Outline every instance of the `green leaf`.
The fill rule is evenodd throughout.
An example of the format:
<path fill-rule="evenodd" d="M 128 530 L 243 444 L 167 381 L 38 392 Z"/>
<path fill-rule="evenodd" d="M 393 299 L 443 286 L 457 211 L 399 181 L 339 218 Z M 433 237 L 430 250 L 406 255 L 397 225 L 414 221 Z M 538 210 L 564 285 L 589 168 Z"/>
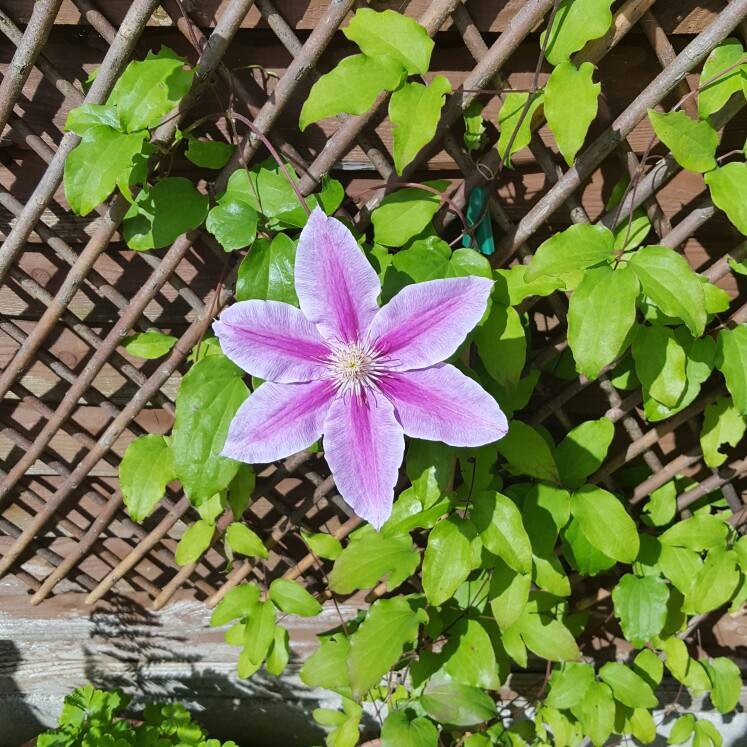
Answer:
<path fill-rule="evenodd" d="M 639 549 L 639 539 L 635 523 L 625 510 L 619 499 L 607 491 L 592 485 L 585 485 L 571 495 L 571 513 L 578 520 L 584 535 L 593 546 L 615 560 L 625 563 L 631 563 L 636 559 Z"/>
<path fill-rule="evenodd" d="M 267 655 L 266 668 L 269 673 L 275 676 L 280 676 L 285 669 L 290 659 L 290 652 L 289 637 L 287 629 L 277 626 L 274 631 L 274 635 L 273 642 Z"/>
<path fill-rule="evenodd" d="M 559 444 L 556 450 L 555 456 L 562 483 L 571 488 L 579 487 L 585 479 L 599 468 L 606 457 L 608 449 L 614 435 L 614 425 L 608 418 L 602 418 L 598 420 L 587 421 L 572 429 Z"/>
<path fill-rule="evenodd" d="M 724 376 L 728 390 L 732 396 L 734 405 L 742 415 L 747 415 L 747 324 L 741 324 L 731 329 L 721 330 L 718 335 L 716 364 Z"/>
<path fill-rule="evenodd" d="M 610 689 L 606 684 L 598 682 L 592 682 L 582 700 L 572 711 L 581 723 L 585 734 L 592 742 L 595 747 L 600 747 L 604 744 L 614 728 L 615 716 L 615 704 Z"/>
<path fill-rule="evenodd" d="M 658 139 L 668 148 L 679 165 L 687 170 L 700 173 L 716 168 L 717 164 L 715 154 L 719 141 L 718 132 L 706 121 L 694 120 L 682 111 L 674 111 L 667 113 L 661 113 L 649 108 L 648 116 Z"/>
<path fill-rule="evenodd" d="M 438 722 L 458 726 L 472 726 L 494 718 L 496 714 L 496 705 L 491 697 L 478 688 L 449 681 L 443 681 L 435 682 L 431 681 L 419 699 L 420 704 L 428 715 Z"/>
<path fill-rule="evenodd" d="M 475 526 L 486 549 L 504 560 L 511 568 L 522 573 L 530 573 L 532 566 L 532 550 L 529 538 L 523 524 L 520 511 L 512 500 L 498 492 L 489 491 L 475 495 L 469 515 Z"/>
<path fill-rule="evenodd" d="M 648 521 L 655 526 L 664 526 L 670 523 L 673 519 L 676 513 L 677 486 L 674 480 L 671 480 L 666 483 L 651 493 L 649 499 L 643 509 L 647 516 Z"/>
<path fill-rule="evenodd" d="M 122 344 L 129 354 L 138 357 L 145 359 L 155 359 L 167 354 L 178 340 L 176 337 L 156 331 L 150 331 L 142 333 L 137 333 L 127 338 Z"/>
<path fill-rule="evenodd" d="M 228 489 L 227 502 L 232 512 L 234 520 L 238 521 L 242 517 L 252 498 L 252 493 L 255 487 L 256 481 L 256 476 L 250 465 L 243 463 L 239 467 L 237 473 L 229 485 Z"/>
<path fill-rule="evenodd" d="M 562 669 L 553 671 L 549 681 L 550 690 L 545 700 L 545 705 L 559 709 L 569 709 L 581 702 L 594 679 L 594 668 L 588 664 L 569 662 L 564 665 Z"/>
<path fill-rule="evenodd" d="M 553 618 L 531 611 L 529 606 L 512 628 L 519 632 L 527 648 L 540 657 L 552 661 L 567 661 L 580 659 L 580 653 L 573 635 L 563 623 Z"/>
<path fill-rule="evenodd" d="M 206 227 L 226 252 L 237 250 L 251 245 L 255 241 L 258 219 L 258 215 L 251 205 L 235 193 L 227 192 L 209 212 L 207 216 Z M 246 256 L 253 256 L 253 251 Z"/>
<path fill-rule="evenodd" d="M 563 532 L 563 555 L 573 568 L 583 575 L 594 576 L 614 566 L 616 561 L 590 543 L 584 534 L 577 519 L 573 518 Z"/>
<path fill-rule="evenodd" d="M 667 604 L 669 597 L 669 590 L 663 579 L 652 576 L 640 578 L 626 573 L 612 590 L 612 598 L 615 614 L 620 621 L 624 636 L 635 645 L 647 642 L 662 631 L 667 617 Z"/>
<path fill-rule="evenodd" d="M 713 704 L 721 713 L 725 714 L 733 711 L 739 702 L 742 686 L 742 681 L 740 669 L 731 659 L 724 657 L 719 657 L 703 663 L 713 686 L 710 696 Z"/>
<path fill-rule="evenodd" d="M 511 627 L 522 614 L 528 602 L 531 583 L 531 575 L 518 573 L 501 560 L 497 559 L 491 576 L 488 596 L 491 610 L 498 626 L 503 630 Z"/>
<path fill-rule="evenodd" d="M 711 198 L 715 206 L 724 211 L 731 222 L 743 235 L 747 235 L 747 162 L 730 162 L 704 175 L 705 182 L 709 187 Z"/>
<path fill-rule="evenodd" d="M 64 166 L 64 183 L 65 197 L 72 210 L 83 217 L 108 198 L 116 186 L 119 174 L 132 167 L 134 158 L 141 151 L 147 132 L 125 134 L 107 125 L 91 125 L 84 133 L 79 144 L 67 156 Z"/>
<path fill-rule="evenodd" d="M 214 533 L 215 527 L 213 524 L 201 519 L 187 529 L 180 539 L 177 545 L 175 555 L 175 560 L 178 565 L 185 565 L 195 561 L 208 549 Z"/>
<path fill-rule="evenodd" d="M 740 573 L 737 567 L 737 554 L 732 550 L 727 550 L 722 547 L 715 547 L 709 551 L 687 598 L 687 602 L 692 611 L 698 614 L 709 612 L 720 607 L 730 600 L 740 583 Z"/>
<path fill-rule="evenodd" d="M 245 643 L 244 652 L 252 664 L 260 664 L 266 655 L 274 639 L 276 609 L 270 601 L 260 601 L 254 606 L 249 615 L 245 630 Z"/>
<path fill-rule="evenodd" d="M 663 676 L 663 661 L 650 649 L 647 648 L 640 651 L 636 656 L 634 660 L 633 667 L 648 683 L 653 688 L 659 685 Z"/>
<path fill-rule="evenodd" d="M 491 307 L 488 317 L 477 329 L 474 337 L 479 357 L 491 377 L 503 387 L 511 389 L 518 384 L 525 364 L 527 341 L 521 318 L 516 310 L 510 306 L 506 307 L 494 302 Z M 473 250 L 467 250 L 474 254 Z"/>
<path fill-rule="evenodd" d="M 652 397 L 668 407 L 675 407 L 686 389 L 686 352 L 670 328 L 659 325 L 638 327 L 632 346 L 632 353 L 635 363 L 635 370 L 644 392 L 644 398 Z"/>
<path fill-rule="evenodd" d="M 401 175 L 404 169 L 415 157 L 418 153 L 435 135 L 445 95 L 451 91 L 451 85 L 447 78 L 437 74 L 427 86 L 416 82 L 407 82 L 393 93 L 389 103 L 389 116 L 392 126 L 394 164 L 397 173 Z"/>
<path fill-rule="evenodd" d="M 634 325 L 636 316 L 636 301 L 639 289 L 637 276 L 627 267 L 613 270 L 609 267 L 586 270 L 582 281 L 570 297 L 568 313 L 568 341 L 574 357 L 578 371 L 591 379 L 595 379 L 604 368 L 623 353 L 629 343 L 629 336 Z"/>
<path fill-rule="evenodd" d="M 191 87 L 194 71 L 187 68 L 185 59 L 163 45 L 157 54 L 149 52 L 144 60 L 130 62 L 116 83 L 107 103 L 115 105 L 121 125 L 125 131 L 130 132 L 156 126 L 166 113 L 170 112 Z"/>
<path fill-rule="evenodd" d="M 498 125 L 500 132 L 497 148 L 500 157 L 510 168 L 512 155 L 527 146 L 531 140 L 532 132 L 531 126 L 533 117 L 539 106 L 544 102 L 544 91 L 537 91 L 530 96 L 530 92 L 509 92 L 504 98 L 498 114 Z"/>
<path fill-rule="evenodd" d="M 625 730 L 630 730 L 632 736 L 643 744 L 651 744 L 656 738 L 657 726 L 655 722 L 651 711 L 643 708 L 635 708 L 626 723 Z"/>
<path fill-rule="evenodd" d="M 485 629 L 476 619 L 462 619 L 450 631 L 448 641 L 441 652 L 445 660 L 443 670 L 456 682 L 486 689 L 499 689 L 500 681 L 492 641 Z"/>
<path fill-rule="evenodd" d="M 188 146 L 185 152 L 186 158 L 199 167 L 214 169 L 221 169 L 227 164 L 234 151 L 234 146 L 228 143 L 212 140 L 204 140 L 191 137 L 188 140 Z"/>
<path fill-rule="evenodd" d="M 439 195 L 419 188 L 404 188 L 387 195 L 373 212 L 371 218 L 374 228 L 375 241 L 381 245 L 396 247 L 404 245 L 407 241 L 421 232 L 428 224 L 439 208 L 441 203 Z M 448 183 L 444 181 L 431 181 L 423 183 L 443 192 Z"/>
<path fill-rule="evenodd" d="M 702 566 L 701 556 L 696 552 L 687 548 L 660 543 L 660 553 L 657 563 L 663 573 L 683 595 L 688 595 L 696 578 Z"/>
<path fill-rule="evenodd" d="M 721 547 L 725 544 L 728 533 L 728 526 L 720 517 L 707 514 L 699 513 L 675 524 L 658 537 L 662 544 L 688 548 L 696 551 L 700 551 L 716 547 Z"/>
<path fill-rule="evenodd" d="M 412 488 L 416 497 L 425 509 L 438 501 L 447 490 L 453 471 L 453 451 L 447 446 L 438 442 L 412 439 L 408 448 L 406 460 L 406 473 L 412 484 Z"/>
<path fill-rule="evenodd" d="M 479 100 L 474 99 L 464 111 L 463 117 L 465 128 L 464 141 L 465 145 L 470 152 L 481 147 L 484 138 L 485 124 L 482 114 L 484 106 Z"/>
<path fill-rule="evenodd" d="M 302 531 L 301 536 L 303 540 L 312 552 L 321 558 L 335 560 L 343 551 L 340 541 L 335 537 L 326 533 L 306 533 Z"/>
<path fill-rule="evenodd" d="M 600 679 L 610 687 L 615 698 L 622 703 L 632 708 L 655 708 L 658 704 L 658 700 L 649 684 L 629 667 L 619 662 L 608 662 L 600 668 L 599 673 Z"/>
<path fill-rule="evenodd" d="M 664 314 L 680 319 L 685 323 L 693 335 L 697 337 L 703 334 L 707 316 L 705 308 L 703 285 L 684 257 L 668 247 L 658 246 L 647 246 L 635 252 L 631 258 L 630 265 L 638 277 L 643 291 Z"/>
<path fill-rule="evenodd" d="M 410 717 L 410 711 L 390 711 L 382 725 L 381 732 L 381 747 L 438 747 L 438 731 L 435 725 L 428 719 L 424 717 Z"/>
<path fill-rule="evenodd" d="M 605 226 L 588 224 L 578 224 L 553 235 L 541 244 L 533 256 L 524 276 L 525 282 L 531 282 L 545 275 L 561 276 L 574 270 L 584 269 L 613 258 L 614 253 L 613 246 L 614 238 L 611 232 Z"/>
<path fill-rule="evenodd" d="M 423 560 L 422 579 L 423 590 L 429 603 L 434 606 L 438 606 L 452 597 L 456 590 L 467 577 L 472 568 L 471 538 L 467 535 L 464 522 L 455 517 L 449 517 L 436 525 L 430 532 Z"/>
<path fill-rule="evenodd" d="M 669 744 L 681 744 L 687 741 L 693 733 L 696 721 L 696 717 L 692 714 L 688 713 L 679 717 L 673 725 L 667 740 Z"/>
<path fill-rule="evenodd" d="M 285 613 L 308 617 L 318 616 L 322 609 L 321 604 L 297 582 L 293 580 L 278 578 L 271 583 L 269 591 L 269 597 L 278 608 Z"/>
<path fill-rule="evenodd" d="M 216 607 L 210 619 L 210 625 L 215 627 L 224 625 L 234 619 L 247 617 L 259 602 L 260 592 L 258 586 L 253 583 L 246 583 L 235 587 L 229 591 Z"/>
<path fill-rule="evenodd" d="M 597 115 L 597 101 L 602 85 L 593 82 L 593 75 L 596 68 L 591 62 L 583 62 L 578 69 L 571 61 L 566 60 L 557 65 L 552 71 L 545 88 L 544 112 L 549 126 L 555 137 L 558 148 L 568 164 L 572 165 L 577 153 L 583 145 L 589 127 Z"/>
<path fill-rule="evenodd" d="M 550 448 L 541 435 L 530 426 L 517 420 L 513 420 L 510 424 L 508 434 L 497 443 L 498 450 L 511 466 L 521 473 L 543 480 L 559 483 L 560 479 L 554 457 Z"/>
<path fill-rule="evenodd" d="M 492 270 L 489 260 L 484 256 L 473 249 L 464 247 L 456 249 L 452 254 L 448 266 L 446 270 L 445 277 L 464 277 L 473 275 L 493 280 Z"/>
<path fill-rule="evenodd" d="M 98 125 L 105 125 L 116 130 L 119 130 L 119 121 L 116 110 L 113 106 L 97 104 L 83 104 L 69 111 L 65 124 L 64 130 L 74 132 L 80 136 L 84 135 L 89 129 Z"/>
<path fill-rule="evenodd" d="M 719 74 L 724 70 L 732 67 L 744 60 L 743 46 L 738 39 L 731 37 L 719 43 L 710 53 L 704 64 L 698 84 L 698 113 L 701 118 L 705 119 L 722 109 L 732 95 L 742 91 L 745 74 L 743 68 L 738 66 L 723 75 Z"/>
<path fill-rule="evenodd" d="M 300 113 L 299 126 L 301 132 L 314 122 L 343 113 L 357 115 L 367 112 L 373 105 L 380 93 L 397 89 L 405 78 L 405 71 L 397 60 L 389 56 L 372 57 L 360 54 L 343 58 L 332 70 L 319 78 L 313 85 Z"/>
<path fill-rule="evenodd" d="M 354 537 L 336 560 L 329 577 L 329 586 L 332 591 L 341 594 L 349 594 L 357 589 L 373 587 L 383 576 L 388 576 L 388 589 L 395 588 L 414 572 L 419 562 L 419 555 L 415 549 L 409 536 L 385 537 L 373 530 Z"/>
<path fill-rule="evenodd" d="M 244 556 L 253 557 L 268 558 L 268 552 L 259 536 L 245 524 L 238 522 L 233 522 L 226 528 L 226 540 L 230 548 L 235 552 Z"/>
<path fill-rule="evenodd" d="M 139 251 L 161 248 L 170 244 L 184 233 L 201 225 L 208 212 L 208 197 L 197 190 L 189 180 L 182 177 L 168 177 L 158 181 L 151 187 L 146 187 L 141 190 L 125 216 L 122 226 L 122 234 L 129 248 Z"/>
<path fill-rule="evenodd" d="M 733 407 L 730 398 L 722 397 L 706 406 L 703 425 L 700 437 L 700 442 L 706 464 L 710 467 L 719 467 L 726 459 L 726 455 L 720 451 L 720 447 L 725 444 L 735 447 L 739 444 L 747 428 L 747 420 Z"/>
<path fill-rule="evenodd" d="M 543 32 L 540 38 L 540 44 L 545 46 L 545 36 L 550 34 L 545 49 L 545 56 L 552 65 L 558 65 L 569 58 L 575 52 L 582 49 L 587 42 L 602 36 L 607 32 L 612 23 L 612 15 L 610 11 L 611 0 L 561 0 L 551 26 L 549 30 Z"/>
<path fill-rule="evenodd" d="M 166 485 L 176 478 L 172 453 L 168 443 L 163 436 L 152 434 L 140 436 L 130 443 L 119 466 L 120 487 L 127 512 L 133 520 L 139 523 L 150 515 L 165 493 Z"/>
<path fill-rule="evenodd" d="M 329 689 L 342 694 L 350 695 L 350 679 L 347 664 L 350 647 L 349 639 L 341 635 L 336 637 L 320 641 L 320 646 L 304 663 L 299 674 L 301 680 L 309 687 L 319 687 Z"/>
<path fill-rule="evenodd" d="M 419 626 L 424 621 L 425 613 L 412 608 L 405 597 L 400 596 L 389 599 L 378 600 L 371 605 L 362 623 L 351 637 L 348 665 L 354 696 L 358 698 L 379 683 L 380 679 L 396 664 L 402 654 L 405 644 L 411 642 L 417 637 Z"/>
<path fill-rule="evenodd" d="M 713 747 L 722 747 L 723 743 L 723 738 L 712 722 L 702 719 L 697 721 L 694 730 L 693 747 L 709 747 L 713 744 Z"/>
<path fill-rule="evenodd" d="M 295 289 L 294 274 L 296 243 L 284 233 L 278 233 L 272 240 L 262 239 L 257 240 L 240 264 L 236 284 L 236 300 L 241 301 L 256 299 L 278 301 L 298 306 L 298 301 Z"/>
<path fill-rule="evenodd" d="M 248 390 L 242 379 L 242 371 L 222 355 L 205 357 L 193 366 L 182 380 L 177 394 L 172 443 L 176 472 L 187 495 L 193 503 L 197 504 L 226 488 L 236 474 L 240 463 L 220 455 L 230 423 L 238 408 L 247 397 Z"/>
<path fill-rule="evenodd" d="M 348 25 L 343 30 L 343 34 L 358 46 L 364 54 L 373 57 L 388 56 L 396 60 L 410 75 L 427 73 L 434 44 L 423 27 L 413 19 L 392 10 L 378 12 L 368 8 L 359 8 Z"/>

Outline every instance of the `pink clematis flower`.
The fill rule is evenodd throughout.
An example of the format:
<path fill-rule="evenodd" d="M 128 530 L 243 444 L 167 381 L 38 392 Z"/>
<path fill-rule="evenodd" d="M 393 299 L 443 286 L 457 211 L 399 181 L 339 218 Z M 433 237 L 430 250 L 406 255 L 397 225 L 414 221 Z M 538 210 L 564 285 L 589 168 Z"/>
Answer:
<path fill-rule="evenodd" d="M 441 362 L 453 354 L 484 313 L 493 282 L 474 276 L 430 281 L 407 286 L 386 305 L 379 309 L 380 281 L 347 227 L 316 208 L 301 233 L 295 261 L 295 285 L 301 309 L 281 302 L 253 300 L 237 303 L 225 310 L 213 325 L 225 355 L 244 370 L 266 381 L 238 409 L 230 427 L 222 455 L 248 463 L 269 463 L 311 446 L 322 434 L 325 455 L 340 493 L 358 515 L 378 529 L 391 514 L 395 486 L 404 451 L 404 435 L 468 448 L 496 441 L 507 433 L 506 418 L 492 397 L 455 367 Z"/>

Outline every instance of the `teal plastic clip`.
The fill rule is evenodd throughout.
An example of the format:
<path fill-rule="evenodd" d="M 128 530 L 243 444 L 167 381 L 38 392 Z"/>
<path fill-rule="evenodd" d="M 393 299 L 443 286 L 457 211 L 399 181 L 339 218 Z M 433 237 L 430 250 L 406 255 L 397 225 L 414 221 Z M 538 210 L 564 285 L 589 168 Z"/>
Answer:
<path fill-rule="evenodd" d="M 495 246 L 490 215 L 486 212 L 484 217 L 476 227 L 475 236 L 477 247 L 481 254 L 488 256 L 494 254 Z M 477 186 L 470 193 L 467 207 L 466 218 L 469 226 L 474 227 L 475 223 L 483 212 L 487 202 L 487 190 L 482 186 Z M 465 233 L 462 238 L 462 247 L 472 247 L 471 237 Z"/>

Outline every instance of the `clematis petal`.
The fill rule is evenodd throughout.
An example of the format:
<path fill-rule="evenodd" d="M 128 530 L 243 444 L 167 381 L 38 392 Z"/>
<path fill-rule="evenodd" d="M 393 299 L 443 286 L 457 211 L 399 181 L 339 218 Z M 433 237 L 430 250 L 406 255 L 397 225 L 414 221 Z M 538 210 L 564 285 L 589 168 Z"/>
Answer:
<path fill-rule="evenodd" d="M 367 332 L 368 342 L 377 349 L 387 362 L 389 370 L 402 371 L 427 367 L 444 360 L 454 353 L 470 331 L 479 321 L 484 314 L 493 283 L 488 279 L 472 276 L 434 280 L 406 286 L 385 306 L 377 313 Z"/>
<path fill-rule="evenodd" d="M 213 329 L 220 341 L 222 349 L 226 356 L 247 372 L 266 380 L 284 383 L 308 381 L 320 378 L 324 370 L 324 360 L 329 356 L 329 350 L 313 324 L 305 318 L 300 310 L 288 304 L 274 301 L 251 300 L 237 303 L 227 308 L 213 324 Z"/>
<path fill-rule="evenodd" d="M 322 435 L 322 428 L 330 403 L 334 396 L 334 387 L 328 380 L 314 382 L 281 384 L 266 381 L 242 404 L 231 422 L 222 455 L 247 463 L 268 463 L 288 456 L 309 447 Z"/>
<path fill-rule="evenodd" d="M 295 261 L 295 285 L 301 308 L 306 317 L 317 325 L 324 338 L 341 342 L 353 342 L 358 340 L 377 311 L 377 299 L 381 289 L 377 274 L 365 257 L 349 230 L 338 220 L 326 216 L 321 209 L 315 208 L 300 236 Z"/>
<path fill-rule="evenodd" d="M 506 434 L 508 427 L 505 416 L 496 402 L 479 384 L 449 364 L 440 364 L 429 368 L 405 372 L 391 373 L 383 377 L 379 383 L 382 391 L 394 404 L 396 414 L 406 434 L 412 437 L 443 442 L 453 446 L 472 447 L 497 441 Z"/>
<path fill-rule="evenodd" d="M 359 516 L 367 520 L 378 530 L 391 514 L 395 486 L 404 452 L 404 436 L 401 426 L 397 423 L 391 403 L 375 391 L 368 389 L 358 395 L 339 396 L 331 405 L 324 427 L 324 452 L 340 494 Z"/>

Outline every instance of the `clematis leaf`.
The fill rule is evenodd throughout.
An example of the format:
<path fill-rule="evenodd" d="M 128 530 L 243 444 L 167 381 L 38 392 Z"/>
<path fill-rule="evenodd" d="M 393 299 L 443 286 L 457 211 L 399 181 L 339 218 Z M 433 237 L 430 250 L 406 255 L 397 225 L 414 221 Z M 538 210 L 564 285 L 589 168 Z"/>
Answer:
<path fill-rule="evenodd" d="M 724 211 L 731 222 L 743 235 L 747 235 L 747 163 L 741 162 L 731 162 L 713 170 L 704 175 L 705 181 L 709 188 L 711 198 L 715 206 Z"/>
<path fill-rule="evenodd" d="M 612 25 L 612 15 L 610 11 L 612 0 L 560 0 L 551 28 L 543 32 L 540 38 L 540 44 L 545 46 L 545 57 L 553 65 L 558 65 L 569 58 L 574 52 L 581 50 L 588 41 L 602 37 Z M 545 41 L 547 34 L 550 38 Z"/>
<path fill-rule="evenodd" d="M 128 513 L 133 520 L 139 523 L 150 515 L 164 495 L 167 483 L 175 479 L 174 463 L 170 446 L 164 437 L 156 434 L 150 434 L 139 437 L 130 443 L 119 466 L 119 478 L 124 503 Z"/>
<path fill-rule="evenodd" d="M 648 115 L 650 121 L 659 140 L 666 145 L 679 165 L 688 170 L 695 172 L 702 173 L 716 168 L 715 152 L 719 142 L 718 133 L 707 121 L 695 121 L 681 111 L 675 111 L 667 113 L 660 113 L 650 109 Z"/>
<path fill-rule="evenodd" d="M 709 54 L 703 66 L 698 85 L 698 115 L 704 120 L 722 109 L 733 94 L 741 92 L 745 82 L 745 72 L 743 66 L 738 65 L 739 61 L 744 61 L 744 52 L 742 44 L 738 39 L 731 37 L 719 43 Z M 727 68 L 733 68 L 724 74 Z"/>

